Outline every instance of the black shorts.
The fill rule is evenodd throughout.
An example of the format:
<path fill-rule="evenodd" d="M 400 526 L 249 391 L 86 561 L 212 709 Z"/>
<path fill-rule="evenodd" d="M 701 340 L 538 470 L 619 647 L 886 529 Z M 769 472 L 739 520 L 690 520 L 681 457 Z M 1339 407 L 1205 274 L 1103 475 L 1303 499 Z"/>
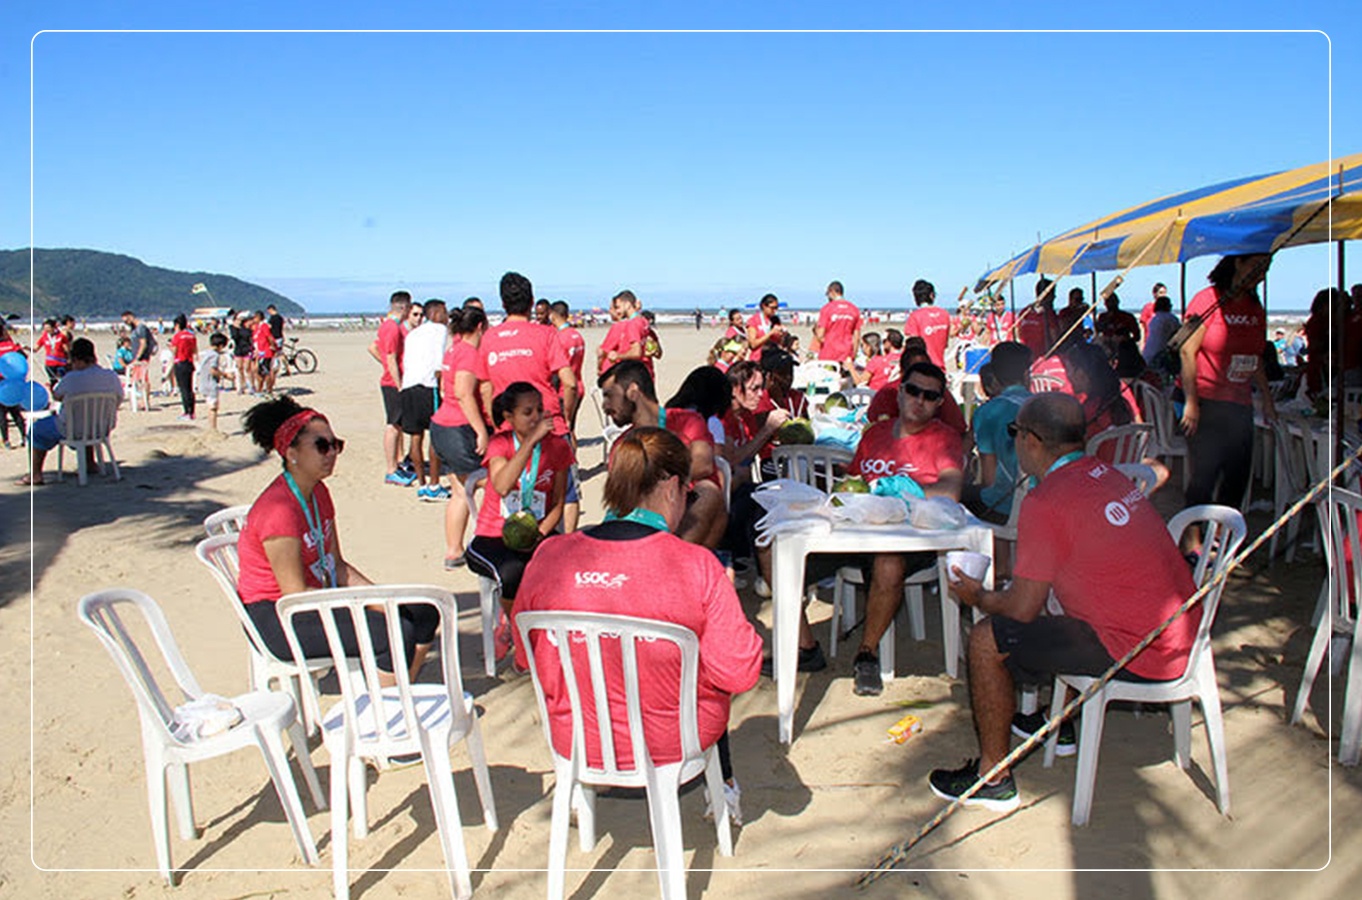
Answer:
<path fill-rule="evenodd" d="M 430 387 L 418 385 L 400 391 L 401 413 L 401 427 L 404 433 L 411 435 L 421 434 L 430 427 L 430 420 L 434 413 L 434 390 Z"/>
<path fill-rule="evenodd" d="M 433 643 L 440 621 L 438 608 L 427 604 L 405 604 L 398 607 L 403 645 L 403 651 L 408 667 L 414 661 L 416 646 Z M 244 604 L 246 609 L 270 652 L 280 659 L 291 660 L 292 654 L 273 600 Z M 330 648 L 319 612 L 309 612 L 294 619 L 294 628 L 303 654 L 310 658 L 330 656 Z M 374 610 L 365 610 L 377 667 L 386 672 L 393 672 L 393 654 L 389 642 L 389 634 L 384 614 Z M 336 617 L 337 631 L 347 657 L 358 658 L 361 654 L 353 621 L 348 613 L 337 613 Z"/>
<path fill-rule="evenodd" d="M 269 375 L 271 371 L 274 357 L 263 357 L 258 359 L 257 364 L 257 370 L 260 376 L 265 377 Z"/>
<path fill-rule="evenodd" d="M 1023 684 L 1039 684 L 1049 682 L 1058 673 L 1099 677 L 1115 662 L 1090 625 L 1084 621 L 1073 617 L 1042 615 L 1027 624 L 999 616 L 990 617 L 995 644 L 1000 653 L 1007 654 L 1004 663 L 1016 682 Z M 1153 681 L 1122 669 L 1115 677 L 1120 680 L 1139 683 L 1149 683 Z"/>
<path fill-rule="evenodd" d="M 430 440 L 444 470 L 462 478 L 482 467 L 482 462 L 476 451 L 476 432 L 470 425 L 448 426 L 432 423 L 430 427 Z"/>
<path fill-rule="evenodd" d="M 402 416 L 401 392 L 398 388 L 386 385 L 380 385 L 383 402 L 386 426 L 400 427 Z"/>
<path fill-rule="evenodd" d="M 862 583 L 868 586 L 871 582 L 876 554 L 870 553 L 855 553 L 851 554 L 814 554 L 806 557 L 804 582 L 806 586 L 814 584 L 833 576 L 842 568 L 849 567 L 859 570 L 863 579 Z M 909 576 L 936 564 L 938 554 L 932 550 L 900 554 L 905 558 L 906 565 L 905 576 Z"/>

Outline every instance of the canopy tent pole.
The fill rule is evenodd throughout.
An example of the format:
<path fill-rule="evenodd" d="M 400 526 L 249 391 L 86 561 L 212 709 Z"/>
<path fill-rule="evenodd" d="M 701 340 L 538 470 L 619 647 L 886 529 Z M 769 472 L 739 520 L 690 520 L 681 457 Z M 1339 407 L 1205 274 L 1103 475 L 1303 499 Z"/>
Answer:
<path fill-rule="evenodd" d="M 1340 291 L 1346 291 L 1345 264 L 1345 253 L 1344 249 L 1345 241 L 1338 241 L 1337 254 L 1338 286 Z"/>
<path fill-rule="evenodd" d="M 1186 296 L 1187 287 L 1186 284 L 1186 276 L 1187 274 L 1185 261 L 1180 264 L 1180 291 L 1181 317 L 1185 318 L 1187 305 Z"/>
<path fill-rule="evenodd" d="M 1268 309 L 1268 274 L 1264 273 L 1262 285 L 1262 291 L 1261 304 L 1264 310 L 1265 317 Z"/>
<path fill-rule="evenodd" d="M 1104 298 L 1110 295 L 1123 282 L 1125 274 L 1138 265 L 1143 258 L 1175 223 L 1173 219 L 1155 234 L 1130 264 L 1121 272 L 1116 275 L 1101 292 L 1100 297 Z M 1079 317 L 1047 351 L 1042 358 L 1051 356 L 1083 322 L 1083 317 Z M 1096 275 L 1094 271 L 1094 294 L 1085 311 L 1085 315 L 1096 307 L 1099 297 L 1095 289 Z M 1070 268 L 1081 254 L 1081 249 L 1070 262 Z"/>
<path fill-rule="evenodd" d="M 1009 279 L 1009 294 L 1012 317 L 1015 321 L 1016 315 L 1015 286 L 1015 279 Z"/>

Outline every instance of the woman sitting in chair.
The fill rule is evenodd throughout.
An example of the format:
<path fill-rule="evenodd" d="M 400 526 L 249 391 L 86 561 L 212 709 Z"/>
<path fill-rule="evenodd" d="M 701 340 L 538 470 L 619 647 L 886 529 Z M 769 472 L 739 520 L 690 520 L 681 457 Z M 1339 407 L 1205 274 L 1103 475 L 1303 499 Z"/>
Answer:
<path fill-rule="evenodd" d="M 281 596 L 308 590 L 373 583 L 344 558 L 339 542 L 333 502 L 323 481 L 331 475 L 345 441 L 336 437 L 324 415 L 285 396 L 253 406 L 242 419 L 247 431 L 259 446 L 280 455 L 284 469 L 253 503 L 238 541 L 239 570 L 238 593 L 270 652 L 282 660 L 293 656 L 274 605 Z M 438 629 L 439 615 L 433 607 L 419 604 L 401 607 L 402 653 L 414 679 Z M 330 653 L 321 617 L 314 614 L 294 618 L 294 628 L 305 657 L 323 657 Z M 370 612 L 369 621 L 378 668 L 392 673 L 394 651 L 389 645 L 382 612 Z M 358 657 L 360 653 L 352 621 L 338 616 L 337 625 L 346 653 Z"/>
<path fill-rule="evenodd" d="M 729 812 L 740 823 L 739 794 L 728 751 L 727 730 L 731 695 L 752 689 L 759 675 L 763 644 L 742 610 L 733 587 L 713 553 L 670 534 L 685 514 L 690 455 L 680 440 L 661 428 L 634 427 L 614 447 L 604 495 L 608 511 L 605 523 L 543 543 L 525 571 L 512 613 L 541 610 L 611 613 L 676 623 L 692 630 L 699 640 L 698 727 L 701 747 L 717 743 Z M 658 659 L 640 659 L 640 669 L 654 675 L 641 683 L 647 742 L 656 765 L 680 761 L 678 697 L 674 696 L 679 660 L 672 652 L 660 649 Z M 540 632 L 534 637 L 539 679 L 543 687 L 556 751 L 565 757 L 572 754 L 570 703 L 558 666 Z M 627 726 L 622 716 L 616 722 L 616 744 L 629 746 Z M 622 692 L 622 663 L 613 661 L 618 670 L 611 687 Z M 517 641 L 517 664 L 527 667 L 528 657 Z M 588 734 L 588 755 L 600 752 Z"/>

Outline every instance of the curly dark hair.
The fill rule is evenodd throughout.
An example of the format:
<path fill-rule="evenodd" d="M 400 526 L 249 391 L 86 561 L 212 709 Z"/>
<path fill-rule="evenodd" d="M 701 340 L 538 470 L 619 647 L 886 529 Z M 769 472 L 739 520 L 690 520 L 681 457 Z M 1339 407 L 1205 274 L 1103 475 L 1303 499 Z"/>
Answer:
<path fill-rule="evenodd" d="M 246 432 L 250 435 L 252 441 L 268 453 L 274 452 L 273 439 L 280 426 L 288 419 L 305 409 L 291 397 L 285 395 L 272 400 L 263 401 L 250 408 L 243 416 L 242 422 Z"/>

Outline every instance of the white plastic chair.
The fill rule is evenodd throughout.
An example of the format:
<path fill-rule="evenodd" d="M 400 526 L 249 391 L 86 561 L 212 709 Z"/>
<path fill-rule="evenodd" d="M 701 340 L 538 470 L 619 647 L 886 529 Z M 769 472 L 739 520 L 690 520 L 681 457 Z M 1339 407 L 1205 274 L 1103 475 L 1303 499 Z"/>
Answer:
<path fill-rule="evenodd" d="M 1326 569 L 1325 590 L 1321 596 L 1325 606 L 1318 622 L 1302 675 L 1302 679 L 1290 722 L 1294 724 L 1301 721 L 1326 652 L 1332 640 L 1351 640 L 1339 753 L 1339 762 L 1344 765 L 1357 765 L 1362 754 L 1362 630 L 1359 626 L 1362 618 L 1356 615 L 1355 605 L 1362 596 L 1362 504 L 1362 494 L 1337 487 L 1316 501 L 1322 524 L 1328 529 L 1325 541 Z M 1346 563 L 1345 548 L 1352 561 L 1351 574 Z"/>
<path fill-rule="evenodd" d="M 159 873 L 173 885 L 167 805 L 168 795 L 175 807 L 181 837 L 189 841 L 199 836 L 193 813 L 188 764 L 217 757 L 254 744 L 260 750 L 301 853 L 309 865 L 317 865 L 318 856 L 288 763 L 281 735 L 288 730 L 297 752 L 298 762 L 317 808 L 326 808 L 292 699 L 279 692 L 254 692 L 229 699 L 242 714 L 242 721 L 223 732 L 190 740 L 180 740 L 171 732 L 176 709 L 154 676 L 122 616 L 119 607 L 133 607 L 141 614 L 179 691 L 190 701 L 205 695 L 182 657 L 161 608 L 147 594 L 131 589 L 110 589 L 82 597 L 78 606 L 78 615 L 96 634 L 132 690 L 140 718 L 152 829 Z"/>
<path fill-rule="evenodd" d="M 487 677 L 495 677 L 496 669 L 495 643 L 494 638 L 497 620 L 500 609 L 500 583 L 495 579 L 479 574 L 478 576 L 484 670 Z M 487 469 L 478 469 L 465 478 L 464 487 L 470 520 L 476 522 L 478 514 L 478 503 L 476 496 L 478 489 L 484 486 L 487 478 Z"/>
<path fill-rule="evenodd" d="M 1305 440 L 1292 434 L 1287 422 L 1280 418 L 1267 422 L 1275 441 L 1273 455 L 1275 463 L 1273 490 L 1274 519 L 1280 518 L 1288 507 L 1303 495 L 1307 489 L 1307 453 Z M 1300 524 L 1300 516 L 1290 519 L 1285 530 L 1286 560 L 1293 561 Z M 1275 559 L 1279 539 L 1284 533 L 1280 529 L 1271 538 L 1268 545 L 1268 560 Z"/>
<path fill-rule="evenodd" d="M 1113 455 L 1109 461 L 1113 464 L 1138 463 L 1149 456 L 1148 449 L 1155 430 L 1155 425 L 1133 423 L 1108 428 L 1088 440 L 1085 451 L 1089 455 L 1097 456 L 1103 448 L 1110 447 Z"/>
<path fill-rule="evenodd" d="M 125 393 L 130 405 L 130 411 L 137 412 L 140 403 L 142 411 L 150 411 L 150 385 L 148 364 L 144 362 L 132 362 L 127 365 L 127 370 L 124 377 Z"/>
<path fill-rule="evenodd" d="M 810 394 L 826 394 L 839 390 L 843 382 L 840 365 L 836 361 L 810 360 L 796 366 L 792 382 L 792 387 L 805 390 Z"/>
<path fill-rule="evenodd" d="M 725 509 L 729 510 L 731 506 L 732 472 L 730 463 L 716 452 L 713 458 L 713 463 L 720 476 L 721 485 L 725 500 Z"/>
<path fill-rule="evenodd" d="M 239 534 L 244 527 L 251 505 L 239 505 L 222 509 L 207 516 L 203 523 L 207 536 L 211 537 L 228 534 Z"/>
<path fill-rule="evenodd" d="M 1152 467 L 1135 461 L 1134 463 L 1116 463 L 1113 468 L 1130 478 L 1135 485 L 1146 497 L 1150 496 L 1158 484 L 1158 474 Z"/>
<path fill-rule="evenodd" d="M 237 592 L 239 533 L 226 533 L 202 540 L 195 548 L 196 558 L 212 573 L 243 629 L 247 638 L 249 679 L 253 689 L 260 691 L 273 689 L 273 685 L 293 697 L 300 711 L 305 730 L 309 735 L 317 730 L 321 718 L 314 691 L 302 690 L 302 680 L 313 683 L 332 668 L 329 658 L 309 659 L 300 664 L 292 660 L 281 660 L 269 650 Z"/>
<path fill-rule="evenodd" d="M 852 409 L 863 409 L 869 407 L 874 397 L 877 392 L 867 387 L 854 387 L 842 391 L 842 393 L 847 399 L 850 404 Z"/>
<path fill-rule="evenodd" d="M 833 447 L 808 444 L 804 445 L 781 445 L 774 448 L 771 457 L 779 477 L 792 479 L 817 488 L 830 494 L 837 478 L 835 467 L 849 465 L 854 455 L 848 451 Z"/>
<path fill-rule="evenodd" d="M 520 613 L 515 618 L 527 654 L 545 733 L 554 761 L 556 777 L 548 865 L 548 897 L 552 900 L 564 896 L 570 808 L 576 807 L 581 848 L 585 853 L 595 846 L 594 789 L 598 786 L 646 787 L 661 895 L 669 900 L 682 900 L 686 896 L 681 823 L 678 792 L 680 785 L 703 773 L 713 805 L 720 855 L 732 856 L 730 822 L 716 745 L 700 748 L 697 720 L 698 639 L 688 628 L 672 623 L 599 613 L 538 611 Z M 658 653 L 660 642 L 672 643 L 680 654 L 679 721 L 682 761 L 655 765 L 646 742 L 640 696 L 639 667 Z M 545 631 L 543 640 L 556 647 L 581 646 L 588 671 L 577 672 L 581 659 L 571 654 L 555 653 L 570 700 L 572 724 L 572 756 L 561 757 L 554 748 L 549 715 L 531 634 Z M 623 769 L 618 762 L 623 748 L 616 746 L 614 717 L 622 706 L 626 714 L 633 768 Z M 587 758 L 584 710 L 589 708 L 596 714 L 601 766 L 591 766 Z M 608 693 L 605 655 L 622 660 L 624 698 Z M 584 704 L 583 692 L 589 684 L 591 702 Z"/>
<path fill-rule="evenodd" d="M 102 475 L 110 464 L 116 481 L 122 477 L 108 437 L 116 425 L 117 411 L 120 401 L 117 393 L 94 393 L 73 396 L 62 401 L 62 439 L 58 446 L 57 480 L 61 482 L 65 447 L 70 447 L 77 461 L 78 483 L 83 486 L 88 483 L 86 449 L 93 448 Z"/>
<path fill-rule="evenodd" d="M 463 691 L 458 656 L 457 608 L 452 594 L 440 587 L 415 585 L 372 585 L 301 592 L 280 598 L 277 608 L 295 658 L 303 655 L 292 623 L 298 615 L 319 614 L 330 646 L 332 664 L 340 674 L 341 701 L 328 712 L 322 722 L 323 739 L 331 758 L 331 821 L 334 894 L 340 900 L 349 896 L 347 813 L 353 804 L 355 837 L 367 835 L 366 778 L 364 760 L 386 760 L 395 756 L 420 753 L 424 764 L 435 818 L 455 898 L 469 898 L 473 890 L 450 763 L 450 750 L 456 741 L 466 741 L 486 827 L 494 832 L 498 826 L 489 773 L 472 696 Z M 418 602 L 436 607 L 440 616 L 442 684 L 412 683 L 404 662 L 399 605 Z M 366 612 L 368 608 L 381 608 L 385 616 L 388 642 L 393 654 L 396 685 L 382 688 Z M 347 617 L 353 625 L 361 658 L 347 657 L 336 622 Z"/>
<path fill-rule="evenodd" d="M 1180 457 L 1182 461 L 1183 487 L 1185 491 L 1190 482 L 1190 461 L 1187 441 L 1174 418 L 1174 409 L 1170 400 L 1158 389 L 1144 381 L 1136 380 L 1133 385 L 1144 421 L 1154 426 L 1155 455 L 1163 458 Z"/>
<path fill-rule="evenodd" d="M 1230 814 L 1230 793 L 1225 742 L 1219 692 L 1209 633 L 1225 586 L 1223 580 L 1201 600 L 1202 615 L 1184 673 L 1178 679 L 1144 684 L 1113 679 L 1081 706 L 1072 820 L 1075 827 L 1087 824 L 1093 800 L 1097 765 L 1107 703 L 1117 701 L 1169 704 L 1174 736 L 1174 760 L 1184 770 L 1190 765 L 1191 721 L 1191 700 L 1201 703 L 1209 745 L 1220 813 Z M 1202 504 L 1181 511 L 1167 524 L 1175 543 L 1188 527 L 1195 525 L 1203 529 L 1203 550 L 1193 576 L 1198 588 L 1225 573 L 1247 530 L 1242 514 L 1228 507 Z M 1052 718 L 1060 714 L 1065 703 L 1066 685 L 1082 692 L 1096 679 L 1091 677 L 1063 674 L 1055 678 L 1050 714 Z M 1046 742 L 1044 766 L 1052 767 L 1058 746 L 1058 728 Z"/>

